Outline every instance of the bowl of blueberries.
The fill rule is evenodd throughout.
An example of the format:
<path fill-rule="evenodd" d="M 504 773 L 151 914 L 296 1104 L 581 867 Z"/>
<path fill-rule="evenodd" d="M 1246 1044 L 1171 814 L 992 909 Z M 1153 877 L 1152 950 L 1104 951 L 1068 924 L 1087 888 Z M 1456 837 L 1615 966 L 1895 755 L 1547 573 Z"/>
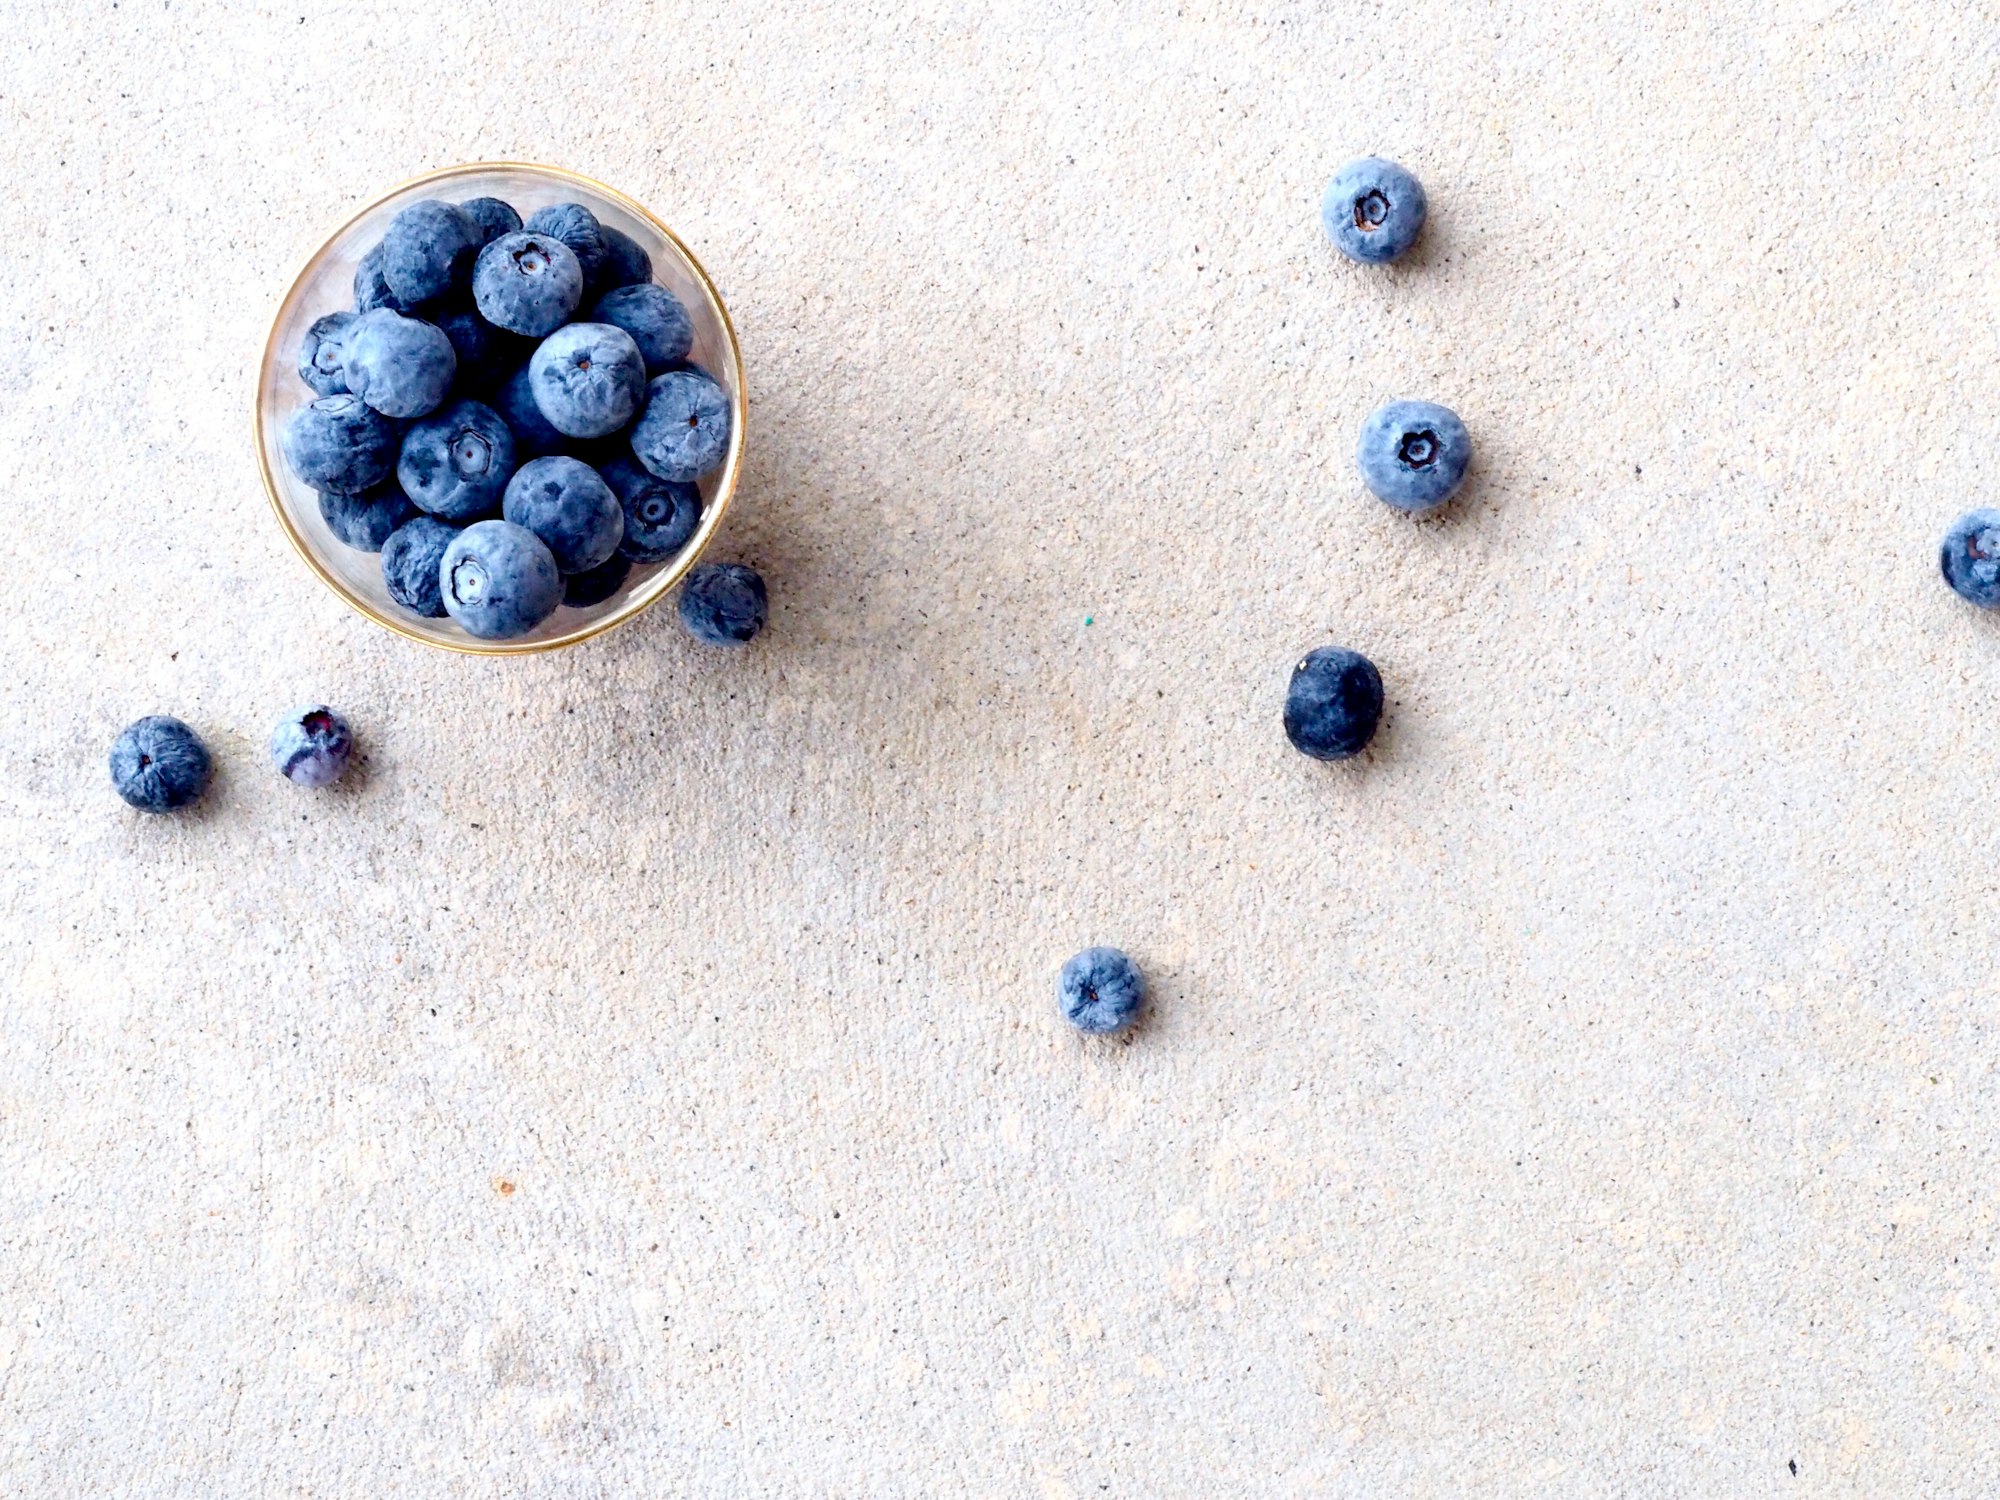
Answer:
<path fill-rule="evenodd" d="M 565 170 L 526 164 L 474 164 L 434 172 L 398 187 L 357 214 L 310 258 L 281 305 L 265 349 L 255 411 L 260 464 L 280 523 L 309 567 L 358 612 L 404 636 L 457 651 L 506 655 L 570 645 L 627 621 L 661 597 L 693 567 L 723 517 L 740 471 L 746 409 L 740 352 L 725 306 L 706 272 L 670 229 L 624 194 Z"/>

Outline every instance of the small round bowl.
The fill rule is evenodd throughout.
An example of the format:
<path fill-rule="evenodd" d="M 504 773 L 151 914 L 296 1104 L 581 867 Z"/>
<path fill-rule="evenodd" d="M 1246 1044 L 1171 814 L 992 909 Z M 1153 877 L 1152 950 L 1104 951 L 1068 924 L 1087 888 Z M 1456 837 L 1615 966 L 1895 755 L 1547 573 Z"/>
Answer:
<path fill-rule="evenodd" d="M 482 163 L 447 168 L 410 180 L 371 203 L 335 232 L 310 258 L 280 305 L 264 350 L 255 405 L 256 440 L 262 474 L 279 522 L 303 559 L 324 583 L 364 617 L 411 640 L 470 654 L 520 655 L 574 644 L 628 621 L 668 592 L 700 556 L 722 521 L 740 474 L 747 413 L 740 349 L 727 310 L 707 273 L 672 231 L 638 203 L 609 187 L 567 170 L 521 163 Z M 687 309 L 695 332 L 690 358 L 722 386 L 731 401 L 732 430 L 724 463 L 699 482 L 704 510 L 696 533 L 676 557 L 658 565 L 636 566 L 618 591 L 602 604 L 581 608 L 564 605 L 532 632 L 506 640 L 480 640 L 449 618 L 423 618 L 395 603 L 387 594 L 378 555 L 349 548 L 331 533 L 321 515 L 316 492 L 292 473 L 280 450 L 280 436 L 291 413 L 315 398 L 297 374 L 296 359 L 303 336 L 317 317 L 353 306 L 353 272 L 399 210 L 412 201 L 432 196 L 459 201 L 482 196 L 501 197 L 526 216 L 548 204 L 580 201 L 603 222 L 624 231 L 650 254 L 655 280 L 676 295 Z"/>

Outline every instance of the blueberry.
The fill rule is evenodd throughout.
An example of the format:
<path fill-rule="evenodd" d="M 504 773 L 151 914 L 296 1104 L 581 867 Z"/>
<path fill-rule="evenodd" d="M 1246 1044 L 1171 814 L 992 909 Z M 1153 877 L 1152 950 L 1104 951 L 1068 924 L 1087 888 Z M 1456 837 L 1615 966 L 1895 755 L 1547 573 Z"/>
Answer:
<path fill-rule="evenodd" d="M 457 206 L 434 199 L 411 203 L 396 214 L 382 240 L 382 276 L 389 290 L 408 308 L 440 296 L 464 282 L 481 241 L 477 224 Z"/>
<path fill-rule="evenodd" d="M 594 282 L 598 276 L 606 256 L 606 247 L 601 224 L 589 209 L 580 204 L 571 202 L 548 206 L 538 210 L 529 217 L 525 225 L 527 231 L 553 237 L 563 242 L 577 256 L 586 284 Z"/>
<path fill-rule="evenodd" d="M 595 438 L 610 435 L 626 425 L 636 411 L 646 386 L 645 363 L 631 335 L 609 323 L 571 323 L 552 334 L 537 348 L 530 362 L 532 388 L 537 405 L 554 428 L 572 438 Z"/>
<path fill-rule="evenodd" d="M 667 480 L 693 481 L 720 465 L 729 446 L 731 418 L 729 400 L 719 385 L 697 370 L 681 369 L 669 371 L 653 379 L 647 388 L 643 411 L 632 429 L 631 444 L 634 454 L 654 475 Z"/>
<path fill-rule="evenodd" d="M 1293 669 L 1282 719 L 1288 738 L 1301 753 L 1322 760 L 1346 759 L 1359 753 L 1373 738 L 1385 703 L 1382 681 L 1375 667 L 1362 654 L 1330 645 L 1312 651 Z"/>
<path fill-rule="evenodd" d="M 1427 216 L 1427 198 L 1419 181 L 1403 167 L 1381 158 L 1368 157 L 1347 164 L 1330 181 L 1322 203 L 1322 222 L 1334 245 L 1352 260 L 1370 264 L 1389 262 L 1406 252 L 1418 237 Z"/>
<path fill-rule="evenodd" d="M 549 549 L 562 573 L 579 573 L 598 566 L 613 555 L 622 536 L 623 512 L 615 496 L 595 470 L 574 458 L 550 455 L 523 464 L 506 485 L 502 509 L 505 519 L 535 534 Z"/>
<path fill-rule="evenodd" d="M 280 442 L 288 463 L 301 480 L 316 489 L 354 493 L 380 484 L 393 470 L 399 435 L 395 425 L 351 393 L 322 397 L 295 411 L 288 420 Z"/>
<path fill-rule="evenodd" d="M 498 413 L 475 401 L 461 400 L 428 418 L 413 424 L 404 436 L 396 474 L 404 492 L 422 511 L 460 523 L 491 512 L 498 506 L 515 467 L 514 437 Z"/>
<path fill-rule="evenodd" d="M 503 235 L 480 251 L 473 276 L 473 293 L 479 312 L 495 326 L 530 337 L 545 337 L 569 319 L 582 299 L 584 273 L 575 253 L 556 236 L 524 231 Z"/>
<path fill-rule="evenodd" d="M 273 762 L 281 774 L 299 785 L 324 788 L 340 778 L 349 763 L 353 742 L 349 726 L 340 715 L 322 704 L 303 709 L 277 724 L 269 743 Z"/>
<path fill-rule="evenodd" d="M 618 551 L 634 563 L 649 564 L 665 561 L 678 553 L 694 535 L 702 518 L 703 504 L 699 489 L 692 483 L 661 480 L 628 458 L 610 459 L 599 471 L 620 501 L 624 514 L 624 534 Z"/>
<path fill-rule="evenodd" d="M 498 387 L 494 394 L 493 404 L 506 421 L 514 436 L 517 460 L 538 456 L 564 448 L 567 439 L 548 422 L 535 401 L 529 366 L 524 364 L 516 373 Z"/>
<path fill-rule="evenodd" d="M 384 274 L 385 254 L 383 245 L 378 243 L 357 264 L 353 285 L 356 312 L 363 313 L 384 308 L 400 311 L 407 310 L 410 305 L 396 296 L 389 287 Z"/>
<path fill-rule="evenodd" d="M 1984 608 L 2000 607 L 2000 510 L 1980 507 L 1961 515 L 1946 532 L 1940 548 L 1941 570 L 1946 583 L 1965 600 Z"/>
<path fill-rule="evenodd" d="M 343 349 L 346 331 L 356 319 L 356 313 L 341 311 L 322 316 L 312 324 L 301 343 L 297 368 L 301 380 L 320 396 L 342 394 L 348 391 L 343 368 Z"/>
<path fill-rule="evenodd" d="M 168 716 L 147 716 L 131 724 L 116 739 L 109 753 L 110 776 L 116 790 L 127 803 L 144 812 L 162 813 L 190 805 L 201 797 L 209 782 L 212 769 L 211 756 L 196 733 L 181 720 Z"/>
<path fill-rule="evenodd" d="M 392 481 L 358 495 L 327 491 L 319 492 L 319 505 L 322 517 L 337 539 L 349 546 L 365 552 L 379 552 L 392 533 L 418 514 L 399 485 Z"/>
<path fill-rule="evenodd" d="M 1470 436 L 1461 420 L 1449 409 L 1429 402 L 1396 400 L 1381 406 L 1365 420 L 1356 448 L 1356 462 L 1367 488 L 1385 503 L 1407 512 L 1424 512 L 1446 503 L 1461 486 L 1471 454 Z"/>
<path fill-rule="evenodd" d="M 652 278 L 652 265 L 647 251 L 629 236 L 612 226 L 599 223 L 605 254 L 593 285 L 594 289 L 601 292 L 616 288 L 650 282 Z"/>
<path fill-rule="evenodd" d="M 458 534 L 457 528 L 429 516 L 419 514 L 396 529 L 384 542 L 381 553 L 383 576 L 388 595 L 397 603 L 419 615 L 430 618 L 441 617 L 446 613 L 440 585 L 440 563 L 446 549 Z"/>
<path fill-rule="evenodd" d="M 562 599 L 562 586 L 554 558 L 539 538 L 505 519 L 476 522 L 458 534 L 446 549 L 440 564 L 440 585 L 446 610 L 469 634 L 486 639 L 503 639 L 525 634 L 552 614 Z"/>
<path fill-rule="evenodd" d="M 746 644 L 760 632 L 767 620 L 767 591 L 761 576 L 751 567 L 738 564 L 701 564 L 689 571 L 677 605 L 682 624 L 696 639 L 708 644 L 730 646 Z"/>
<path fill-rule="evenodd" d="M 404 418 L 421 416 L 435 409 L 449 391 L 456 369 L 456 356 L 449 338 L 436 326 L 385 308 L 359 315 L 348 331 L 345 348 L 345 372 L 350 391 L 386 416 Z"/>
<path fill-rule="evenodd" d="M 614 554 L 609 560 L 595 568 L 567 576 L 564 581 L 564 604 L 573 607 L 590 607 L 601 603 L 613 596 L 626 580 L 632 567 L 630 560 L 621 554 Z"/>
<path fill-rule="evenodd" d="M 602 295 L 589 314 L 598 323 L 615 325 L 631 336 L 644 358 L 647 373 L 653 376 L 685 360 L 692 346 L 693 332 L 690 318 L 681 302 L 664 287 L 649 284 L 623 286 Z"/>
<path fill-rule="evenodd" d="M 503 200 L 489 196 L 474 198 L 457 205 L 475 227 L 477 244 L 481 247 L 506 234 L 518 232 L 522 229 L 522 222 L 516 210 Z"/>
<path fill-rule="evenodd" d="M 1115 948 L 1100 946 L 1085 949 L 1071 957 L 1061 969 L 1058 987 L 1059 1006 L 1065 1019 L 1080 1030 L 1098 1036 L 1123 1030 L 1137 1020 L 1147 1001 L 1144 977 L 1127 954 Z"/>
<path fill-rule="evenodd" d="M 433 320 L 453 345 L 459 390 L 488 388 L 528 356 L 529 351 L 518 337 L 491 325 L 470 305 L 437 312 Z"/>

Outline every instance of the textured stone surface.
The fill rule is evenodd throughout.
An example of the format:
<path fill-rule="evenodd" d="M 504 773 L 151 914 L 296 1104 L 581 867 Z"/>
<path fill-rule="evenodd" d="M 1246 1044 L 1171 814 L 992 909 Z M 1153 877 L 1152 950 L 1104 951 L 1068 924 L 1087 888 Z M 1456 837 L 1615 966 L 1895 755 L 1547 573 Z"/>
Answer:
<path fill-rule="evenodd" d="M 0 129 L 0 470 L 13 579 L 0 645 L 0 1490 L 54 1496 L 1989 1495 L 2000 1485 L 1993 822 L 2000 629 L 1943 589 L 1933 547 L 1949 516 L 2000 485 L 1992 16 L 1804 1 L 1606 16 L 1582 6 L 1008 6 L 125 4 L 9 11 Z M 772 582 L 773 625 L 746 654 L 694 649 L 666 609 L 587 647 L 524 661 L 469 661 L 407 645 L 348 613 L 289 554 L 258 484 L 248 418 L 265 321 L 303 256 L 365 197 L 432 165 L 506 156 L 567 164 L 627 188 L 681 230 L 716 275 L 741 326 L 753 399 L 747 479 L 714 557 L 754 561 Z M 1479 446 L 1466 496 L 1418 525 L 1364 497 L 1349 461 L 1357 422 L 1393 394 L 1451 404 Z M 1293 658 L 1330 638 L 1367 651 L 1390 685 L 1384 734 L 1359 762 L 1327 768 L 1288 750 L 1278 715 Z M 1417 169 L 1433 202 L 1427 241 L 1386 273 L 1339 262 L 1316 222 L 1326 176 L 1371 149 Z M 187 717 L 218 753 L 218 784 L 197 817 L 142 820 L 112 795 L 102 761 L 117 728 L 145 711 Z M 1081 1041 L 1054 1014 L 1056 968 L 1088 942 L 1127 947 L 1151 972 L 1158 1009 L 1130 1044 Z M 272 721 L 319 699 L 349 714 L 368 762 L 351 787 L 308 795 L 263 763 Z"/>

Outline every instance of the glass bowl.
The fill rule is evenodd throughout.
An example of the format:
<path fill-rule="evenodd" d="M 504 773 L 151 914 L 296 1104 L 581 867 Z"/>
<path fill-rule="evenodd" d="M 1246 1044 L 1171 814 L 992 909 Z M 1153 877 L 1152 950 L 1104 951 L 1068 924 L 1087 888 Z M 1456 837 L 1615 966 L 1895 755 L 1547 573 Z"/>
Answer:
<path fill-rule="evenodd" d="M 705 270 L 671 230 L 641 205 L 608 186 L 564 169 L 522 163 L 482 163 L 446 168 L 405 182 L 370 204 L 332 234 L 307 262 L 279 307 L 263 353 L 255 405 L 256 442 L 262 474 L 279 523 L 302 558 L 324 583 L 363 616 L 400 635 L 448 650 L 487 655 L 526 654 L 574 644 L 630 620 L 670 590 L 700 556 L 722 521 L 740 473 L 747 413 L 740 349 L 725 305 Z M 297 374 L 296 359 L 302 338 L 317 317 L 353 306 L 353 272 L 399 210 L 416 199 L 438 197 L 459 201 L 481 196 L 495 196 L 512 204 L 524 217 L 548 204 L 575 200 L 637 242 L 651 257 L 655 280 L 681 299 L 695 333 L 689 358 L 719 383 L 731 401 L 732 430 L 723 464 L 699 481 L 704 510 L 697 531 L 677 556 L 661 564 L 635 567 L 616 593 L 601 604 L 580 608 L 564 605 L 532 632 L 506 641 L 474 638 L 449 617 L 425 619 L 395 603 L 386 591 L 378 555 L 348 547 L 334 536 L 322 518 L 316 492 L 292 473 L 279 448 L 280 435 L 291 413 L 315 397 Z"/>

